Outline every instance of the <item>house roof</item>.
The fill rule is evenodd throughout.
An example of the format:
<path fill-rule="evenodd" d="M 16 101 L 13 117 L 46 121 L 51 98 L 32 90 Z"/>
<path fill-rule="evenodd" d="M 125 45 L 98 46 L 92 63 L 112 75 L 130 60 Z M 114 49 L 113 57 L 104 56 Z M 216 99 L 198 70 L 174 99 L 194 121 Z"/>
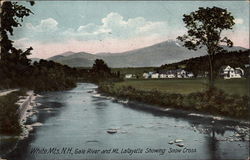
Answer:
<path fill-rule="evenodd" d="M 234 68 L 236 69 L 243 70 L 242 68 L 238 67 Z"/>
<path fill-rule="evenodd" d="M 232 68 L 228 65 L 223 65 L 223 67 L 222 65 L 220 69 L 223 70 L 224 70 L 228 67 Z"/>

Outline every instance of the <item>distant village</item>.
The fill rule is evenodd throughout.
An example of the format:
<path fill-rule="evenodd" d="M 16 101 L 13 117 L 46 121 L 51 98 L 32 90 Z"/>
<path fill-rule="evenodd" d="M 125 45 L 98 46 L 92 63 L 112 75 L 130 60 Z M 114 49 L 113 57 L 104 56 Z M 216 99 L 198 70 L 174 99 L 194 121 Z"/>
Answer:
<path fill-rule="evenodd" d="M 174 70 L 163 70 L 156 72 L 157 71 L 153 72 L 143 73 L 142 76 L 143 79 L 158 79 L 177 78 L 195 78 L 194 74 L 191 72 L 187 72 L 186 70 L 182 69 L 178 69 Z M 244 71 L 242 68 L 238 67 L 234 68 L 228 65 L 224 66 L 222 66 L 219 71 L 219 76 L 224 79 L 239 78 L 245 77 L 244 76 Z M 139 77 L 140 76 L 135 74 L 131 74 L 127 73 L 129 74 L 125 74 L 125 79 L 138 79 Z M 204 74 L 200 74 L 195 77 L 197 78 L 207 77 L 209 72 L 204 72 Z"/>

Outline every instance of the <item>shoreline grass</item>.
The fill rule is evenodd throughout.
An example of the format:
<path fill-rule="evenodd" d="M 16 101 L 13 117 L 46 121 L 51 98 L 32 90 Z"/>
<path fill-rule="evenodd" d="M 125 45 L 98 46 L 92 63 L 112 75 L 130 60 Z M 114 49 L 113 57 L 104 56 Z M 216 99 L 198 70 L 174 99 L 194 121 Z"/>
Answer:
<path fill-rule="evenodd" d="M 171 90 L 167 90 L 162 91 L 154 86 L 151 86 L 153 82 L 158 84 L 159 86 L 167 83 L 162 80 L 156 81 L 158 80 L 143 80 L 144 82 L 142 84 L 142 80 L 137 80 L 113 83 L 101 83 L 98 90 L 102 92 L 118 98 L 133 100 L 150 104 L 153 104 L 163 108 L 175 108 L 185 110 L 193 111 L 197 111 L 203 113 L 207 113 L 215 115 L 219 115 L 238 119 L 249 120 L 249 115 L 250 117 L 248 106 L 249 101 L 249 97 L 245 93 L 240 95 L 236 93 L 242 92 L 243 87 L 239 90 L 235 90 L 233 93 L 234 88 L 230 88 L 225 81 L 217 81 L 217 85 L 223 83 L 224 87 L 212 89 L 203 88 L 202 90 L 198 90 L 195 88 L 191 79 L 185 81 L 191 86 L 189 87 L 194 87 L 191 92 L 186 88 L 188 90 L 180 90 L 183 92 L 180 92 L 178 86 L 173 85 L 177 80 L 172 80 L 172 82 L 167 82 L 168 85 L 172 83 L 172 87 L 176 89 L 175 92 L 168 92 Z M 236 83 L 235 86 L 242 85 L 242 82 L 248 82 L 245 80 L 238 80 L 237 83 L 234 81 L 228 82 L 230 83 Z M 139 89 L 143 86 L 143 89 Z M 202 82 L 204 80 L 199 80 Z M 244 88 L 247 90 L 247 87 Z"/>
<path fill-rule="evenodd" d="M 20 134 L 22 130 L 19 121 L 19 116 L 17 112 L 19 106 L 16 104 L 14 104 L 18 101 L 18 97 L 21 96 L 25 95 L 27 93 L 23 90 L 19 90 L 21 91 L 16 91 L 3 96 L 0 96 L 0 134 L 17 135 L 19 135 Z"/>

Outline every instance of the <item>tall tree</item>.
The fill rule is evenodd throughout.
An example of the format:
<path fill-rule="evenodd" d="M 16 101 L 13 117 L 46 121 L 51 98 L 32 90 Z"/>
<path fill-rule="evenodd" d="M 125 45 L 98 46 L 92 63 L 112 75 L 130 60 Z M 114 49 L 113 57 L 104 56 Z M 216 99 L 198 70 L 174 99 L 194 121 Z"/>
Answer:
<path fill-rule="evenodd" d="M 17 2 L 3 0 L 1 1 L 0 2 L 0 25 L 0 62 L 0 87 L 15 87 L 20 84 L 21 80 L 22 82 L 22 77 L 25 77 L 28 72 L 30 65 L 31 60 L 30 60 L 26 57 L 31 54 L 32 47 L 31 47 L 24 51 L 20 49 L 18 49 L 13 46 L 13 41 L 8 37 L 13 35 L 14 28 L 21 26 L 21 22 L 22 22 L 24 17 L 28 16 L 33 13 L 29 9 Z M 30 1 L 31 5 L 35 3 Z"/>
<path fill-rule="evenodd" d="M 222 30 L 226 30 L 231 29 L 234 24 L 234 17 L 225 9 L 220 8 L 216 7 L 211 8 L 207 7 L 207 8 L 200 7 L 197 11 L 192 12 L 188 15 L 184 14 L 183 20 L 187 29 L 187 34 L 176 38 L 185 43 L 183 46 L 191 50 L 196 50 L 199 48 L 205 47 L 207 51 L 210 71 L 209 76 L 209 84 L 210 88 L 214 88 L 214 70 L 213 68 L 215 55 L 223 50 L 222 45 L 223 43 L 230 47 L 233 47 L 233 42 L 226 37 L 221 37 Z"/>
<path fill-rule="evenodd" d="M 105 62 L 101 59 L 96 59 L 94 65 L 93 63 L 92 72 L 99 74 L 111 74 L 111 70 Z"/>

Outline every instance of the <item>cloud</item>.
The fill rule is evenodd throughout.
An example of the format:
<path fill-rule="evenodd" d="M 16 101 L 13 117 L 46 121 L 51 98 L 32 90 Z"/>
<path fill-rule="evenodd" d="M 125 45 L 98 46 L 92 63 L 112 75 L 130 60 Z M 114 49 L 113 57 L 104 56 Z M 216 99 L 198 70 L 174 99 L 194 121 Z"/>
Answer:
<path fill-rule="evenodd" d="M 94 40 L 98 41 L 102 41 L 110 39 L 115 39 L 119 40 L 128 39 L 139 37 L 147 37 L 154 36 L 163 37 L 163 36 L 167 37 L 168 34 L 172 34 L 168 28 L 167 22 L 163 21 L 151 21 L 147 20 L 143 17 L 137 17 L 126 19 L 120 14 L 115 12 L 111 12 L 102 18 L 99 22 L 95 23 L 90 23 L 82 25 L 76 28 L 62 28 L 58 27 L 58 22 L 52 18 L 42 19 L 39 24 L 35 25 L 30 23 L 26 23 L 25 36 L 35 41 L 39 41 L 43 43 L 50 43 L 56 41 L 64 42 L 69 39 L 72 39 L 78 41 L 90 41 Z M 50 35 L 52 31 L 54 36 Z"/>
<path fill-rule="evenodd" d="M 177 35 L 182 35 L 187 31 L 176 28 L 173 32 L 166 21 L 152 21 L 148 20 L 143 17 L 136 17 L 127 19 L 118 13 L 112 12 L 102 18 L 99 22 L 80 25 L 79 27 L 73 28 L 67 28 L 67 29 L 58 27 L 57 21 L 51 18 L 41 20 L 38 25 L 26 24 L 26 27 L 31 29 L 25 31 L 25 38 L 15 40 L 15 45 L 19 48 L 25 49 L 32 45 L 33 49 L 31 57 L 47 58 L 57 54 L 69 51 L 78 52 L 83 51 L 91 53 L 106 52 L 112 52 L 114 53 L 127 51 L 151 45 L 170 39 L 176 39 Z M 236 46 L 241 46 L 249 48 L 249 32 L 237 32 L 233 33 L 229 32 L 225 34 L 234 41 Z M 239 24 L 243 23 L 243 20 L 238 18 L 234 21 Z M 50 34 L 52 30 L 54 34 Z"/>
<path fill-rule="evenodd" d="M 117 13 L 113 12 L 111 12 L 103 18 L 101 20 L 101 24 L 95 24 L 91 23 L 84 25 L 80 26 L 76 29 L 69 29 L 61 33 L 65 36 L 72 38 L 72 37 L 76 39 L 77 40 L 101 40 L 117 38 L 118 39 L 126 39 L 140 36 L 145 36 L 160 35 L 168 33 L 168 30 L 167 23 L 162 21 L 149 21 L 142 17 L 138 17 L 132 18 L 125 20 L 125 18 L 121 15 Z"/>
<path fill-rule="evenodd" d="M 26 23 L 26 27 L 31 30 L 38 32 L 48 32 L 57 30 L 58 22 L 54 19 L 52 18 L 49 18 L 41 20 L 39 24 L 34 26 L 35 25 L 33 25 L 30 23 Z"/>
<path fill-rule="evenodd" d="M 235 24 L 243 24 L 244 22 L 244 20 L 240 18 L 237 18 L 234 20 Z"/>

